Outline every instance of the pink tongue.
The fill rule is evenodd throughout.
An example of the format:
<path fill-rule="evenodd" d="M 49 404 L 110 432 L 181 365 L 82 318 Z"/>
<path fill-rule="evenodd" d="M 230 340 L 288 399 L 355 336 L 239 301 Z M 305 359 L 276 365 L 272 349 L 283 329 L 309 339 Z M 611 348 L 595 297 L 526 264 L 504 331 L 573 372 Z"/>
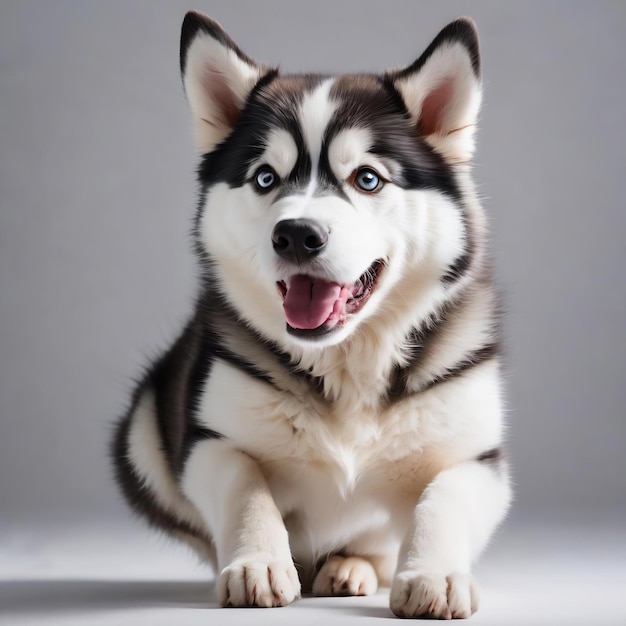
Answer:
<path fill-rule="evenodd" d="M 344 310 L 349 293 L 348 289 L 337 283 L 322 281 L 303 275 L 293 276 L 288 285 L 283 304 L 287 322 L 292 328 L 301 329 L 314 329 L 327 322 L 337 322 Z"/>

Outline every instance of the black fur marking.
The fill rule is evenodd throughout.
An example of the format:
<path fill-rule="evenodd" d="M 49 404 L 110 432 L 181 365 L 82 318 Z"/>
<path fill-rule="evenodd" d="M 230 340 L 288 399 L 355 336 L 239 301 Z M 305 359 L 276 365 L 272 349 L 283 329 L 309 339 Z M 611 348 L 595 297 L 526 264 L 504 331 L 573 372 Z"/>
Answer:
<path fill-rule="evenodd" d="M 173 471 L 177 472 L 180 465 L 180 456 L 189 426 L 189 415 L 187 410 L 189 402 L 190 392 L 188 378 L 192 372 L 197 358 L 197 350 L 196 345 L 197 331 L 192 321 L 187 327 L 171 348 L 158 360 L 154 363 L 146 381 L 154 391 L 156 419 L 160 438 L 162 442 L 162 448 Z"/>
<path fill-rule="evenodd" d="M 290 185 L 303 184 L 302 177 L 308 178 L 310 171 L 310 159 L 304 148 L 304 142 L 297 117 L 297 110 L 303 94 L 298 91 L 291 93 L 283 93 L 273 99 L 269 94 L 271 83 L 278 77 L 275 71 L 262 79 L 252 91 L 242 111 L 239 122 L 231 134 L 211 152 L 204 155 L 198 169 L 198 176 L 205 193 L 208 188 L 220 182 L 224 182 L 232 188 L 240 187 L 249 182 L 248 172 L 252 164 L 260 158 L 267 146 L 268 135 L 275 129 L 284 129 L 292 135 L 298 148 L 299 160 L 289 181 Z M 322 80 L 307 76 L 306 84 L 314 80 Z"/>
<path fill-rule="evenodd" d="M 214 354 L 212 337 L 201 331 L 202 325 L 198 322 L 197 324 L 200 329 L 196 335 L 199 346 L 198 352 L 194 364 L 189 373 L 189 377 L 187 389 L 186 415 L 195 417 L 198 411 L 201 398 L 212 367 L 214 362 Z M 198 428 L 198 424 L 194 424 L 192 428 Z"/>
<path fill-rule="evenodd" d="M 401 135 L 388 134 L 383 138 L 383 133 L 376 144 L 372 147 L 371 152 L 396 162 L 401 166 L 401 176 L 393 182 L 404 189 L 411 190 L 415 189 L 436 190 L 457 201 L 460 201 L 460 193 L 451 169 L 445 162 L 442 157 L 417 137 L 413 138 L 405 134 Z"/>
<path fill-rule="evenodd" d="M 451 317 L 457 315 L 457 310 L 465 305 L 467 297 L 472 297 L 470 292 L 464 291 L 452 299 L 446 301 L 438 310 L 434 311 L 417 327 L 412 330 L 405 341 L 408 348 L 405 365 L 396 364 L 390 373 L 386 396 L 387 405 L 391 405 L 410 396 L 430 389 L 436 385 L 445 382 L 463 374 L 470 369 L 490 359 L 501 355 L 502 349 L 499 339 L 501 332 L 501 304 L 496 298 L 492 303 L 489 315 L 488 335 L 493 338 L 491 342 L 476 348 L 458 361 L 450 364 L 444 372 L 435 377 L 421 380 L 412 377 L 432 349 L 437 349 L 438 337 L 444 332 Z"/>
<path fill-rule="evenodd" d="M 448 301 L 437 310 L 433 312 L 416 328 L 410 332 L 406 342 L 408 346 L 407 364 L 403 366 L 396 364 L 391 373 L 386 396 L 388 404 L 392 404 L 407 397 L 407 383 L 412 371 L 417 367 L 424 354 L 425 349 L 430 345 L 445 326 L 448 317 L 451 312 L 459 303 L 454 301 Z"/>
<path fill-rule="evenodd" d="M 501 447 L 497 447 L 486 451 L 477 456 L 476 460 L 481 463 L 497 465 L 501 463 L 504 459 L 504 452 Z"/>
<path fill-rule="evenodd" d="M 285 117 L 283 127 L 292 137 L 296 145 L 297 151 L 297 160 L 288 177 L 286 183 L 281 190 L 279 196 L 284 197 L 297 192 L 302 188 L 306 186 L 311 176 L 312 166 L 310 155 L 307 149 L 300 124 L 294 113 L 294 116 Z"/>
<path fill-rule="evenodd" d="M 234 51 L 238 57 L 253 67 L 258 65 L 242 51 L 223 29 L 219 23 L 209 17 L 194 11 L 191 11 L 186 14 L 181 27 L 180 46 L 180 64 L 181 76 L 185 74 L 187 53 L 191 44 L 199 32 L 202 31 L 224 46 Z"/>
<path fill-rule="evenodd" d="M 345 192 L 340 181 L 335 176 L 331 168 L 328 156 L 328 133 L 326 133 L 322 146 L 319 158 L 318 173 L 318 189 L 316 195 L 331 194 L 341 198 L 347 202 L 351 202 L 348 196 Z"/>
<path fill-rule="evenodd" d="M 473 257 L 472 251 L 474 247 L 470 245 L 471 239 L 466 245 L 466 247 L 471 249 L 463 251 L 449 267 L 441 279 L 443 283 L 449 285 L 454 283 L 461 279 L 467 272 L 471 265 Z"/>
<path fill-rule="evenodd" d="M 441 46 L 447 43 L 460 43 L 467 49 L 471 62 L 473 71 L 476 78 L 480 79 L 481 72 L 480 63 L 480 51 L 478 35 L 474 22 L 468 18 L 459 18 L 442 29 L 420 57 L 412 64 L 406 68 L 394 74 L 394 78 L 404 78 L 414 73 L 418 73 L 434 52 Z"/>
<path fill-rule="evenodd" d="M 193 378 L 194 393 L 190 397 L 191 401 L 189 409 L 190 414 L 196 414 L 199 408 L 199 401 L 210 372 L 210 369 L 216 358 L 222 360 L 255 379 L 276 387 L 271 377 L 259 369 L 244 357 L 233 352 L 225 347 L 220 339 L 220 335 L 226 335 L 233 332 L 249 335 L 250 331 L 234 310 L 226 303 L 226 299 L 217 289 L 214 278 L 208 277 L 207 288 L 200 301 L 200 329 L 202 345 Z M 210 270 L 208 276 L 211 276 Z"/>
<path fill-rule="evenodd" d="M 320 155 L 318 181 L 320 192 L 333 194 L 348 199 L 330 167 L 328 159 L 328 147 L 335 136 L 342 130 L 353 127 L 365 127 L 372 133 L 374 140 L 371 152 L 384 159 L 392 161 L 399 173 L 393 182 L 405 189 L 435 189 L 458 201 L 461 195 L 456 183 L 453 170 L 440 155 L 413 131 L 406 108 L 391 84 L 379 78 L 370 77 L 365 81 L 343 77 L 339 87 L 334 87 L 330 95 L 341 102 L 326 131 Z M 250 182 L 247 171 L 266 149 L 268 136 L 275 129 L 285 129 L 293 138 L 298 151 L 298 159 L 287 180 L 282 182 L 278 195 L 282 197 L 296 193 L 308 184 L 311 173 L 311 160 L 304 141 L 297 112 L 304 94 L 313 90 L 328 77 L 321 75 L 309 75 L 302 77 L 285 76 L 278 79 L 275 74 L 263 78 L 250 95 L 241 115 L 239 123 L 227 139 L 203 157 L 197 172 L 204 192 L 214 184 L 224 182 L 234 189 Z"/>
<path fill-rule="evenodd" d="M 190 447 L 188 439 L 211 438 L 221 439 L 222 435 L 214 431 L 202 427 L 196 420 L 197 405 L 213 362 L 213 356 L 201 339 L 201 329 L 198 318 L 194 318 L 173 345 L 161 358 L 154 362 L 145 379 L 144 387 L 153 389 L 155 401 L 155 417 L 163 452 L 174 475 L 178 475 L 182 470 L 187 453 Z"/>
<path fill-rule="evenodd" d="M 391 163 L 399 171 L 392 182 L 404 189 L 431 189 L 440 191 L 458 202 L 461 197 L 452 167 L 428 144 L 416 133 L 404 102 L 389 79 L 374 76 L 356 77 L 340 77 L 330 94 L 342 101 L 327 130 L 324 142 L 327 146 L 340 131 L 351 128 L 366 128 L 373 138 L 371 153 Z M 330 183 L 334 183 L 331 171 Z"/>
<path fill-rule="evenodd" d="M 312 165 L 309 153 L 304 147 L 304 143 L 301 139 L 301 137 L 297 137 L 296 142 L 298 149 L 298 157 L 296 163 L 287 180 L 288 184 L 283 187 L 280 196 L 285 197 L 296 192 L 307 184 L 312 172 Z"/>
<path fill-rule="evenodd" d="M 112 442 L 111 453 L 114 463 L 115 478 L 118 485 L 135 512 L 141 515 L 153 526 L 169 533 L 180 532 L 190 535 L 210 545 L 211 539 L 204 533 L 187 522 L 176 517 L 161 506 L 152 493 L 135 471 L 129 458 L 128 439 L 130 427 L 130 420 L 140 398 L 146 389 L 142 384 L 136 391 L 130 411 L 117 425 Z"/>
<path fill-rule="evenodd" d="M 472 265 L 476 250 L 476 244 L 474 235 L 465 208 L 460 201 L 460 212 L 465 242 L 464 249 L 448 268 L 446 272 L 441 279 L 444 284 L 450 285 L 458 281 L 464 277 Z"/>
<path fill-rule="evenodd" d="M 291 359 L 290 355 L 282 351 L 272 342 L 256 334 L 256 339 L 263 344 L 264 348 L 268 350 L 276 359 L 277 363 L 285 370 L 288 376 L 301 379 L 308 385 L 310 389 L 319 399 L 323 399 L 324 385 L 323 378 L 313 376 L 310 372 L 303 370 Z M 285 391 L 275 384 L 272 385 L 281 392 Z"/>
<path fill-rule="evenodd" d="M 426 391 L 439 384 L 447 382 L 462 375 L 471 369 L 495 357 L 499 356 L 500 352 L 500 343 L 494 342 L 483 347 L 475 351 L 454 366 L 448 369 L 443 373 L 427 382 L 420 391 Z"/>
<path fill-rule="evenodd" d="M 274 355 L 283 368 L 287 371 L 290 376 L 302 379 L 308 384 L 310 388 L 317 396 L 322 397 L 324 390 L 324 382 L 323 378 L 313 376 L 310 372 L 300 369 L 296 363 L 294 363 L 289 354 L 280 350 L 275 343 L 263 339 L 259 336 L 259 340 L 263 341 L 268 350 Z"/>
<path fill-rule="evenodd" d="M 268 384 L 280 391 L 280 389 L 275 384 L 272 378 L 263 372 L 245 359 L 234 353 L 216 344 L 214 355 L 215 353 L 215 357 L 229 364 L 245 373 L 252 378 Z"/>
<path fill-rule="evenodd" d="M 249 168 L 261 156 L 265 149 L 264 141 L 271 128 L 271 125 L 262 125 L 259 129 L 246 122 L 246 109 L 243 110 L 241 122 L 224 142 L 216 146 L 214 150 L 204 155 L 198 169 L 198 177 L 205 190 L 214 185 L 221 182 L 227 183 L 231 188 L 240 187 L 249 182 L 248 175 Z M 260 107 L 253 105 L 256 114 L 263 116 L 264 112 L 258 111 Z"/>
<path fill-rule="evenodd" d="M 161 448 L 174 477 L 180 477 L 190 453 L 197 442 L 213 439 L 220 440 L 224 438 L 222 434 L 203 425 L 198 418 L 200 401 L 212 367 L 216 359 L 223 360 L 255 379 L 270 385 L 281 392 L 286 392 L 277 385 L 269 373 L 263 372 L 243 355 L 236 354 L 223 346 L 216 325 L 225 333 L 244 333 L 256 347 L 266 351 L 279 370 L 285 371 L 286 375 L 300 377 L 319 396 L 323 387 L 322 381 L 299 369 L 289 356 L 248 328 L 224 300 L 212 281 L 213 290 L 205 292 L 198 302 L 197 313 L 171 348 L 155 362 L 135 391 L 129 413 L 118 423 L 112 447 L 116 480 L 133 509 L 146 517 L 150 524 L 170 532 L 181 531 L 205 541 L 210 541 L 201 531 L 178 519 L 160 505 L 150 489 L 136 473 L 129 458 L 128 439 L 132 416 L 144 394 L 151 391 L 155 400 L 155 419 Z"/>
<path fill-rule="evenodd" d="M 220 291 L 211 260 L 207 255 L 204 279 L 205 289 L 199 301 L 199 315 L 202 320 L 203 347 L 201 353 L 207 355 L 198 361 L 203 363 L 210 359 L 220 358 L 255 379 L 268 384 L 280 392 L 286 392 L 268 372 L 264 372 L 243 355 L 236 354 L 224 347 L 220 337 L 236 335 L 244 337 L 258 349 L 264 351 L 277 369 L 277 373 L 282 372 L 288 377 L 294 377 L 303 380 L 317 396 L 322 396 L 323 381 L 298 367 L 297 363 L 292 361 L 290 355 L 282 351 L 271 341 L 253 329 L 243 320 L 229 303 L 226 296 Z M 199 379 L 204 382 L 208 375 L 208 369 L 205 375 L 199 374 Z"/>
<path fill-rule="evenodd" d="M 201 441 L 211 440 L 214 439 L 221 440 L 224 438 L 221 434 L 214 430 L 205 428 L 196 424 L 194 420 L 190 418 L 190 423 L 185 434 L 185 438 L 183 444 L 180 454 L 179 465 L 179 475 L 181 474 L 188 458 L 194 446 Z"/>
<path fill-rule="evenodd" d="M 195 223 L 196 234 L 207 192 L 210 187 L 220 182 L 226 182 L 231 188 L 240 187 L 249 182 L 248 171 L 253 162 L 259 158 L 266 148 L 267 135 L 274 127 L 285 128 L 293 124 L 288 115 L 282 115 L 258 96 L 278 77 L 278 70 L 269 70 L 255 85 L 244 104 L 238 124 L 228 137 L 210 152 L 203 156 L 197 169 L 197 173 L 201 188 L 200 198 Z"/>

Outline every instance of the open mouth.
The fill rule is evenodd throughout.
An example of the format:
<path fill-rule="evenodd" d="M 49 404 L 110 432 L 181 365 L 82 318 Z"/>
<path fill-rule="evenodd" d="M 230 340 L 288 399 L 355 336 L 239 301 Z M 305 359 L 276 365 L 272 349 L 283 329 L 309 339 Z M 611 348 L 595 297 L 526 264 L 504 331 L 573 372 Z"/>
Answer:
<path fill-rule="evenodd" d="M 355 283 L 349 285 L 329 281 L 306 275 L 296 275 L 285 281 L 276 282 L 283 299 L 283 306 L 287 322 L 287 329 L 290 334 L 300 337 L 315 337 L 324 335 L 342 326 L 347 320 L 349 315 L 357 313 L 362 309 L 374 290 L 385 264 L 379 259 L 373 263 Z"/>

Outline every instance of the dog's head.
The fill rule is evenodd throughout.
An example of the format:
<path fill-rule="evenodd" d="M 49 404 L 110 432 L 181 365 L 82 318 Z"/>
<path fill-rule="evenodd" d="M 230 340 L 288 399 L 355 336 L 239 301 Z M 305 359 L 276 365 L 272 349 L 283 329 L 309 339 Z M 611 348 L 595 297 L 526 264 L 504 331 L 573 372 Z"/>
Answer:
<path fill-rule="evenodd" d="M 185 89 L 194 117 L 196 140 L 203 155 L 199 171 L 202 192 L 196 227 L 197 245 L 219 290 L 245 321 L 270 339 L 285 345 L 331 345 L 345 340 L 364 322 L 386 310 L 390 301 L 402 302 L 402 290 L 415 281 L 453 282 L 466 265 L 470 244 L 455 169 L 468 162 L 473 150 L 473 134 L 480 101 L 478 42 L 473 22 L 460 18 L 443 29 L 419 59 L 407 68 L 382 75 L 350 75 L 335 77 L 315 75 L 284 75 L 247 57 L 215 21 L 196 13 L 188 13 L 183 24 L 181 40 L 181 68 Z"/>

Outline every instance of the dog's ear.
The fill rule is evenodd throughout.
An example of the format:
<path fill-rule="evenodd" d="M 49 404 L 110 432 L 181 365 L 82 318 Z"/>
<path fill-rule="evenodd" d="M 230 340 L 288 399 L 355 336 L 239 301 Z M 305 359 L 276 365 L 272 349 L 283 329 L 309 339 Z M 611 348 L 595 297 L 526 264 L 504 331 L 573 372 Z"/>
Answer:
<path fill-rule="evenodd" d="M 420 135 L 451 163 L 463 163 L 469 161 L 474 151 L 474 134 L 482 95 L 481 84 L 478 34 L 474 23 L 470 18 L 460 18 L 445 27 L 437 36 L 418 60 L 405 69 L 388 73 L 386 77 L 400 93 Z"/>
<path fill-rule="evenodd" d="M 188 12 L 182 24 L 180 47 L 180 66 L 184 87 L 194 118 L 196 143 L 201 151 L 208 152 L 227 137 L 237 123 L 242 109 L 252 89 L 262 76 L 270 70 L 266 67 L 257 63 L 244 54 L 218 23 L 205 15 L 195 12 Z"/>

